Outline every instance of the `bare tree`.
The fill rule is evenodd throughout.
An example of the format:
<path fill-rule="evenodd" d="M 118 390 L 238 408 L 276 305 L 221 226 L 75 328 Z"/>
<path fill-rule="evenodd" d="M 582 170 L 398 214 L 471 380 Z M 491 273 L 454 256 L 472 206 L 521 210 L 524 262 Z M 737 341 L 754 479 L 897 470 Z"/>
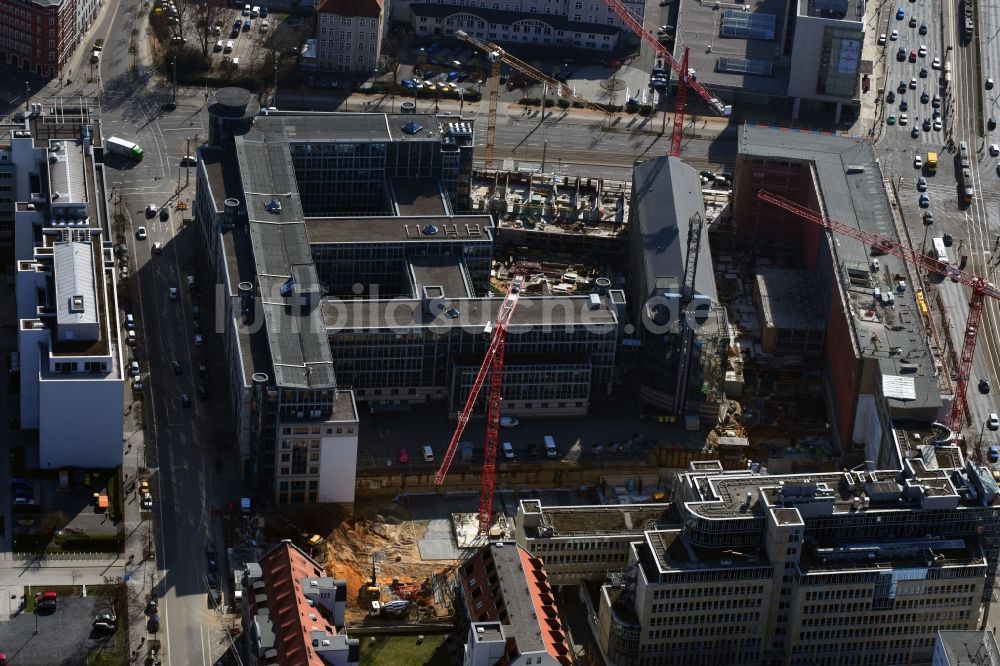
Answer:
<path fill-rule="evenodd" d="M 402 28 L 393 28 L 386 37 L 383 42 L 382 53 L 387 70 L 391 71 L 393 78 L 393 83 L 397 84 L 397 76 L 399 67 L 410 47 L 413 39 L 413 35 L 408 29 Z"/>
<path fill-rule="evenodd" d="M 193 22 L 198 34 L 199 44 L 203 53 L 207 57 L 209 53 L 209 49 L 214 40 L 214 29 L 218 25 L 221 33 L 223 25 L 223 18 L 226 14 L 228 8 L 225 0 L 200 0 L 199 4 L 194 6 L 194 13 Z"/>

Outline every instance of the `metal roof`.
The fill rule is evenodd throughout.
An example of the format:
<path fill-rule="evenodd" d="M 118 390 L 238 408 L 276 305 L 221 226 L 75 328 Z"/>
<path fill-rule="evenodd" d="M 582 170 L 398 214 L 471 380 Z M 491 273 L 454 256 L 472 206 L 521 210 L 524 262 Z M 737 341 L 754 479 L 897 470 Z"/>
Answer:
<path fill-rule="evenodd" d="M 84 152 L 84 146 L 71 141 L 51 141 L 48 153 L 49 189 L 53 202 L 59 204 L 86 203 Z"/>
<path fill-rule="evenodd" d="M 643 251 L 643 266 L 639 267 L 645 274 L 645 284 L 648 296 L 658 278 L 675 277 L 678 288 L 684 277 L 690 220 L 696 213 L 706 219 L 699 172 L 676 157 L 661 157 L 637 164 L 633 170 L 633 209 L 631 234 L 638 234 Z M 708 238 L 708 224 L 703 224 L 695 279 L 695 293 L 710 297 L 714 303 L 718 301 Z"/>
<path fill-rule="evenodd" d="M 252 134 L 260 137 L 263 141 L 279 143 L 292 142 L 377 142 L 430 140 L 438 143 L 441 139 L 438 121 L 434 115 L 421 115 L 346 113 L 332 113 L 316 114 L 300 113 L 286 115 L 278 113 L 255 118 Z M 411 135 L 402 129 L 410 123 L 421 125 L 420 131 Z"/>
<path fill-rule="evenodd" d="M 53 260 L 57 317 L 57 324 L 94 324 L 98 323 L 97 302 L 93 252 L 90 245 L 82 242 L 64 242 L 53 245 Z"/>

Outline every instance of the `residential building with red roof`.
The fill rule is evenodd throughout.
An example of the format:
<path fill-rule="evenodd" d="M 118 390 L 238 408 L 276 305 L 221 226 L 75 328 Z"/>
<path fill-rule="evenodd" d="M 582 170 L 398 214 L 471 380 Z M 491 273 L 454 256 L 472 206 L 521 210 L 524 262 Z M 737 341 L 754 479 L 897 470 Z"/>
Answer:
<path fill-rule="evenodd" d="M 316 17 L 316 27 L 317 65 L 322 69 L 348 73 L 372 73 L 380 66 L 382 39 L 385 27 L 385 17 L 383 0 L 322 0 L 317 4 Z"/>
<path fill-rule="evenodd" d="M 242 609 L 245 640 L 242 657 L 245 666 L 269 665 L 284 666 L 350 666 L 359 664 L 360 654 L 359 640 L 349 638 L 343 631 L 347 599 L 346 581 L 326 577 L 322 566 L 286 539 L 270 549 L 257 562 L 245 565 L 242 581 Z"/>
<path fill-rule="evenodd" d="M 573 663 L 564 629 L 559 618 L 558 608 L 542 562 L 512 541 L 498 541 L 482 548 L 463 563 L 458 572 L 462 601 L 469 626 L 463 660 L 464 666 L 517 666 L 531 664 L 547 666 L 569 666 Z"/>

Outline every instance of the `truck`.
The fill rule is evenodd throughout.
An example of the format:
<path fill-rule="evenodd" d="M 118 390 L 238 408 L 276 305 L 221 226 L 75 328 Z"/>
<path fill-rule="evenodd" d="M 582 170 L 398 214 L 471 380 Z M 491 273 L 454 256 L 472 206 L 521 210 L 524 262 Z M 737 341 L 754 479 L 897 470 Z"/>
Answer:
<path fill-rule="evenodd" d="M 938 261 L 944 264 L 948 264 L 949 260 L 945 244 L 944 243 L 943 237 L 935 237 L 933 240 L 934 255 Z"/>
<path fill-rule="evenodd" d="M 558 453 L 554 440 L 554 438 L 550 435 L 546 435 L 543 437 L 545 452 L 547 457 L 552 458 L 557 457 Z"/>
<path fill-rule="evenodd" d="M 144 150 L 137 144 L 115 136 L 110 136 L 105 142 L 107 150 L 112 153 L 122 155 L 130 159 L 137 161 L 142 160 Z"/>
<path fill-rule="evenodd" d="M 936 152 L 928 152 L 927 154 L 926 163 L 927 169 L 930 174 L 935 174 L 937 169 L 938 161 L 938 156 Z"/>

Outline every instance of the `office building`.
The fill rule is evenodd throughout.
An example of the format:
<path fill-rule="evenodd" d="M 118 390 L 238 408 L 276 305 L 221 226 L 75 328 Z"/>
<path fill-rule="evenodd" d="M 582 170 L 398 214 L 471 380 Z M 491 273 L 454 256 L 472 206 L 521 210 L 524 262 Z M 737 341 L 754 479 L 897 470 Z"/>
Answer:
<path fill-rule="evenodd" d="M 931 666 L 1000 666 L 1000 654 L 994 633 L 988 630 L 978 630 L 974 631 L 939 631 L 936 639 Z"/>
<path fill-rule="evenodd" d="M 873 74 L 873 61 L 881 55 L 872 52 L 865 55 L 865 2 L 853 2 L 849 0 L 797 0 L 791 54 L 792 67 L 789 76 L 787 95 L 792 101 L 791 116 L 797 119 L 803 110 L 813 112 L 832 110 L 833 123 L 838 124 L 845 120 L 844 109 L 849 110 L 851 119 L 858 116 L 861 104 L 862 78 Z M 875 49 L 874 44 L 868 44 L 869 49 Z"/>
<path fill-rule="evenodd" d="M 354 666 L 360 663 L 360 647 L 358 639 L 349 638 L 344 632 L 347 597 L 346 581 L 329 578 L 319 564 L 286 539 L 272 547 L 255 563 L 244 563 L 240 581 L 243 640 L 239 641 L 242 663 L 248 666 L 275 664 L 282 666 Z"/>
<path fill-rule="evenodd" d="M 597 638 L 611 664 L 751 664 L 755 665 L 930 663 L 939 631 L 971 631 L 978 627 L 984 602 L 991 599 L 1000 540 L 998 487 L 989 470 L 965 460 L 958 448 L 925 446 L 899 470 L 775 476 L 756 466 L 740 472 L 724 472 L 719 461 L 696 462 L 678 480 L 675 506 L 681 521 L 673 527 L 654 526 L 630 546 L 629 564 L 600 591 Z"/>
<path fill-rule="evenodd" d="M 60 467 L 115 467 L 121 463 L 125 378 L 128 352 L 117 308 L 117 277 L 99 126 L 86 112 L 70 112 L 57 121 L 40 115 L 25 120 L 24 129 L 11 131 L 9 158 L 13 168 L 12 192 L 15 202 L 15 276 L 19 375 L 20 427 L 38 431 L 39 463 L 44 470 Z"/>
<path fill-rule="evenodd" d="M 382 39 L 385 28 L 383 0 L 322 0 L 316 7 L 316 29 L 317 63 L 319 68 L 338 72 L 368 74 L 375 72 L 380 64 Z"/>
<path fill-rule="evenodd" d="M 637 44 L 638 39 L 602 0 L 559 0 L 555 2 L 543 2 L 539 0 L 513 0 L 503 3 L 492 3 L 488 8 L 485 3 L 472 0 L 450 0 L 432 3 L 409 0 L 396 0 L 392 5 L 393 20 L 407 22 L 417 37 L 454 37 L 456 31 L 461 30 L 480 40 L 513 46 L 520 45 L 563 46 L 609 52 L 628 44 Z M 622 0 L 624 4 L 640 23 L 644 20 L 645 3 L 635 0 Z"/>
<path fill-rule="evenodd" d="M 708 226 L 699 173 L 676 157 L 660 157 L 637 164 L 633 169 L 628 240 L 628 285 L 632 300 L 630 312 L 636 336 L 641 343 L 640 400 L 657 414 L 698 414 L 701 398 L 695 398 L 688 404 L 689 387 L 696 384 L 700 395 L 704 383 L 714 384 L 718 378 L 704 372 L 706 357 L 725 352 L 714 342 L 724 330 L 725 313 L 718 305 L 713 266 L 708 240 Z M 699 352 L 695 353 L 695 339 L 701 340 Z M 712 395 L 701 395 L 706 401 L 712 401 Z"/>
<path fill-rule="evenodd" d="M 609 573 L 621 571 L 628 563 L 631 542 L 642 539 L 644 532 L 653 524 L 677 524 L 679 519 L 676 512 L 671 512 L 672 505 L 666 503 L 591 505 L 543 507 L 539 499 L 520 500 L 515 520 L 515 539 L 518 545 L 544 562 L 546 571 L 553 585 L 576 585 L 582 582 L 603 582 Z"/>
<path fill-rule="evenodd" d="M 715 6 L 711 3 L 683 3 L 679 11 L 676 33 L 687 45 L 705 45 L 689 51 L 689 64 L 701 82 L 720 98 L 737 108 L 746 106 L 767 107 L 777 114 L 797 118 L 803 113 L 822 114 L 836 124 L 849 122 L 859 114 L 862 93 L 870 90 L 874 64 L 882 48 L 865 39 L 865 2 L 853 3 L 846 0 L 798 0 L 788 3 L 777 0 L 763 0 L 752 5 Z M 683 46 L 674 46 L 674 55 L 680 60 L 683 55 Z"/>
<path fill-rule="evenodd" d="M 0 62 L 29 71 L 40 76 L 52 77 L 60 75 L 66 62 L 82 41 L 88 28 L 95 19 L 100 7 L 100 0 L 27 0 L 19 2 L 4 2 L 0 4 Z"/>
<path fill-rule="evenodd" d="M 372 409 L 404 409 L 434 400 L 454 413 L 463 405 L 487 346 L 483 331 L 495 317 L 501 299 L 489 298 L 493 229 L 489 216 L 460 214 L 469 207 L 473 135 L 471 123 L 422 115 L 275 113 L 253 117 L 248 94 L 229 88 L 218 92 L 212 110 L 213 147 L 200 151 L 195 211 L 224 296 L 225 336 L 244 473 L 281 502 L 353 501 L 357 430 L 356 399 Z M 593 398 L 606 395 L 613 369 L 620 309 L 626 304 L 620 291 L 572 297 L 535 297 L 526 289 L 511 326 L 505 371 L 505 414 L 585 414 Z"/>
<path fill-rule="evenodd" d="M 460 631 L 467 630 L 462 666 L 492 666 L 496 664 L 515 666 L 538 664 L 545 666 L 568 666 L 574 662 L 569 653 L 566 631 L 561 624 L 553 589 L 547 578 L 542 561 L 511 541 L 494 541 L 464 561 L 458 571 L 457 623 Z"/>
<path fill-rule="evenodd" d="M 15 169 L 10 148 L 10 132 L 21 127 L 20 125 L 2 128 L 3 135 L 0 139 L 0 247 L 13 248 L 14 238 L 15 184 Z"/>
<path fill-rule="evenodd" d="M 775 344 L 803 344 L 799 353 L 811 353 L 822 340 L 821 361 L 826 369 L 826 398 L 831 414 L 831 432 L 840 448 L 858 448 L 881 469 L 901 466 L 893 439 L 893 422 L 908 420 L 925 423 L 947 417 L 952 397 L 946 373 L 940 373 L 924 328 L 908 264 L 889 255 L 874 257 L 870 247 L 858 240 L 826 231 L 819 225 L 756 198 L 760 189 L 782 196 L 841 223 L 897 241 L 895 215 L 871 144 L 849 137 L 748 126 L 741 127 L 734 187 L 734 231 L 739 243 L 766 256 L 771 245 L 787 248 L 781 255 L 797 257 L 799 263 L 785 268 L 807 271 L 815 276 L 808 299 L 771 300 L 764 315 L 788 332 L 772 331 Z M 817 331 L 821 317 L 826 319 L 826 334 Z M 804 311 L 802 300 L 809 300 L 814 306 Z M 763 271 L 764 284 L 769 283 L 769 272 Z"/>

